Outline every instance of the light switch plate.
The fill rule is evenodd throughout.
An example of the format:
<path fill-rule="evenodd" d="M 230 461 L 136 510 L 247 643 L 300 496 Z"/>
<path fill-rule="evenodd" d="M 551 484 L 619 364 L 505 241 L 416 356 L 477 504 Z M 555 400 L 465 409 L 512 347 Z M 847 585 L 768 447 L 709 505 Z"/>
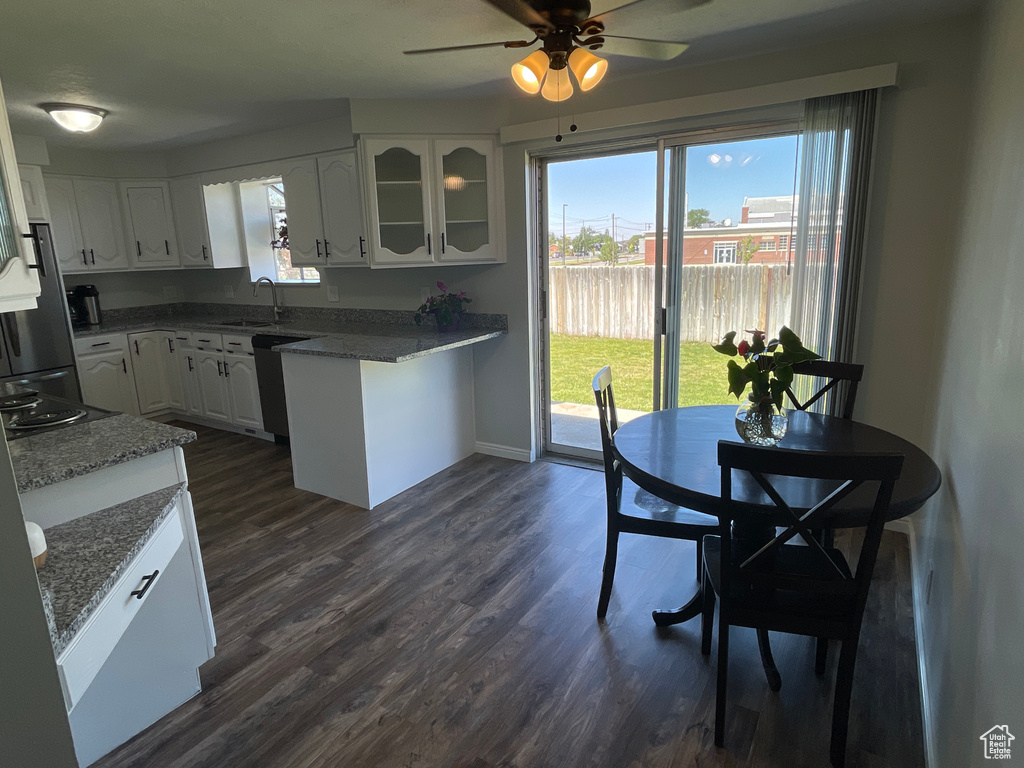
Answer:
<path fill-rule="evenodd" d="M 327 297 L 329 302 L 339 302 L 339 288 L 335 285 L 327 285 Z"/>
<path fill-rule="evenodd" d="M 224 285 L 224 296 L 229 299 L 234 299 L 234 286 L 230 285 Z"/>

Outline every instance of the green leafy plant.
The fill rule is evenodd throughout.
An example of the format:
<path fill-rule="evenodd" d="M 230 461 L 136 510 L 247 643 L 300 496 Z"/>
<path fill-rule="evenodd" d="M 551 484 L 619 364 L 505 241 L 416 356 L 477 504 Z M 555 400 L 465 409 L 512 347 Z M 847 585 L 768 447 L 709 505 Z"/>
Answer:
<path fill-rule="evenodd" d="M 734 342 L 737 332 L 731 331 L 724 336 L 720 344 L 711 346 L 718 352 L 731 357 L 742 357 L 745 362 L 742 366 L 734 359 L 728 360 L 728 374 L 729 392 L 741 398 L 749 383 L 751 387 L 750 400 L 759 403 L 770 400 L 778 407 L 782 408 L 784 393 L 793 381 L 793 364 L 810 360 L 819 359 L 819 355 L 804 347 L 798 336 L 788 327 L 783 326 L 778 337 L 765 342 L 765 331 L 755 330 L 743 331 L 752 335 L 752 341 L 742 340 L 738 345 Z"/>
<path fill-rule="evenodd" d="M 473 301 L 467 297 L 465 291 L 453 292 L 442 281 L 437 281 L 436 285 L 442 293 L 438 296 L 430 296 L 418 309 L 414 317 L 415 322 L 420 325 L 425 315 L 434 315 L 439 326 L 449 326 L 453 325 L 455 318 L 465 312 L 465 305 Z"/>

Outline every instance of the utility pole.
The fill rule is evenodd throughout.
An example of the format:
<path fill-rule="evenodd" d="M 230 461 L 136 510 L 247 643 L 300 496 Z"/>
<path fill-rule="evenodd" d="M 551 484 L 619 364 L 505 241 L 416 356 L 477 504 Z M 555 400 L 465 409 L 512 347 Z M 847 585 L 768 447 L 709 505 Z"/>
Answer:
<path fill-rule="evenodd" d="M 611 215 L 612 233 L 612 257 L 613 255 L 612 263 L 617 265 L 617 250 L 616 227 L 616 216 L 613 212 Z"/>
<path fill-rule="evenodd" d="M 565 211 L 568 204 L 562 203 L 562 240 L 560 249 L 562 258 L 562 265 L 565 266 L 566 258 L 565 256 L 566 244 Z"/>

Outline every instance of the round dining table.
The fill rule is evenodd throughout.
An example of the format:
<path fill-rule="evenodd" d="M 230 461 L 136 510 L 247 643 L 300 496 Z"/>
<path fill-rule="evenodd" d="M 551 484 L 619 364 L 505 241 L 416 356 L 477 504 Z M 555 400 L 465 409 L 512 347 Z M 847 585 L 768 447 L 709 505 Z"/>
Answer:
<path fill-rule="evenodd" d="M 623 474 L 643 489 L 671 503 L 715 516 L 721 509 L 721 472 L 717 461 L 719 440 L 740 442 L 735 426 L 735 406 L 687 406 L 645 414 L 621 425 L 612 438 L 613 451 L 621 463 Z M 852 420 L 801 411 L 789 411 L 788 431 L 779 444 L 779 448 L 834 453 L 899 453 L 905 456 L 901 475 L 895 486 L 887 519 L 894 520 L 916 512 L 941 485 L 941 473 L 933 460 L 921 448 L 887 431 Z M 874 489 L 865 484 L 818 517 L 811 527 L 839 528 L 865 526 L 875 498 Z M 797 514 L 816 505 L 838 486 L 840 482 L 772 477 L 773 485 Z M 734 473 L 731 502 L 769 513 L 778 509 L 749 473 Z M 688 620 L 700 612 L 700 593 L 680 609 L 653 612 L 655 621 L 660 627 Z"/>

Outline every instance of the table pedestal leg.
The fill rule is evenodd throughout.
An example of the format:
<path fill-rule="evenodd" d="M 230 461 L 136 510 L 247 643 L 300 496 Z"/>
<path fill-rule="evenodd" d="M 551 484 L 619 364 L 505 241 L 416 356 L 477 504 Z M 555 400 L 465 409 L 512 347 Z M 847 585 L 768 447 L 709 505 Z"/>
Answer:
<path fill-rule="evenodd" d="M 697 592 L 685 605 L 673 610 L 656 610 L 652 612 L 652 616 L 656 625 L 660 627 L 664 627 L 684 622 L 689 620 L 701 614 L 702 606 L 702 593 L 699 588 Z"/>

